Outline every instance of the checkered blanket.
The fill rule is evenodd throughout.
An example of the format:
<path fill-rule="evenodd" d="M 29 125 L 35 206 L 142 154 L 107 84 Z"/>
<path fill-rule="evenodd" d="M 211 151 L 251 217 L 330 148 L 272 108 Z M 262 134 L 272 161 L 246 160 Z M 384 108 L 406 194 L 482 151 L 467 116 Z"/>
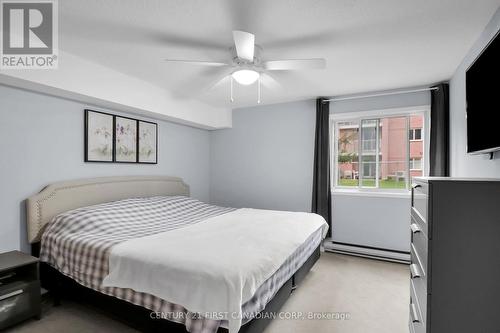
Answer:
<path fill-rule="evenodd" d="M 187 330 L 193 333 L 215 333 L 220 325 L 226 326 L 225 322 L 215 319 L 205 318 L 190 311 L 181 306 L 145 293 L 136 292 L 131 289 L 102 287 L 102 281 L 108 274 L 109 255 L 113 246 L 128 240 L 181 228 L 234 210 L 235 209 L 209 205 L 191 198 L 181 196 L 134 198 L 76 209 L 59 215 L 49 224 L 42 237 L 40 259 L 84 286 L 138 305 L 159 313 L 162 317 L 185 325 Z M 317 232 L 293 254 L 287 260 L 279 270 L 261 286 L 253 298 L 243 305 L 246 323 L 265 307 L 279 289 L 307 259 L 321 241 L 321 232 Z"/>

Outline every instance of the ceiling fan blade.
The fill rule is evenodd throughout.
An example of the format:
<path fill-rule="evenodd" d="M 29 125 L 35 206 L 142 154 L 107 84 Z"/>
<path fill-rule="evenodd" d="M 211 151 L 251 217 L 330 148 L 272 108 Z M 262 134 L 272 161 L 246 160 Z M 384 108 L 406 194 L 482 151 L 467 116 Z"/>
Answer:
<path fill-rule="evenodd" d="M 237 54 L 239 58 L 252 62 L 253 62 L 254 58 L 255 36 L 250 33 L 242 31 L 233 31 L 233 37 Z"/>
<path fill-rule="evenodd" d="M 265 69 L 270 70 L 292 70 L 315 69 L 324 69 L 326 66 L 326 60 L 322 58 L 313 58 L 311 59 L 284 60 L 269 61 L 265 62 L 264 65 Z"/>
<path fill-rule="evenodd" d="M 283 90 L 284 88 L 282 84 L 278 82 L 278 81 L 274 76 L 274 74 L 268 73 L 262 73 L 261 76 L 261 80 L 262 84 L 265 88 L 270 90 L 275 91 Z"/>
<path fill-rule="evenodd" d="M 233 70 L 232 68 L 226 68 L 228 69 L 223 69 L 218 72 L 211 81 L 205 83 L 205 88 L 203 89 L 203 93 L 207 92 L 219 87 L 220 85 L 228 80 Z"/>
<path fill-rule="evenodd" d="M 181 63 L 196 65 L 209 66 L 216 67 L 229 66 L 229 64 L 220 62 L 203 61 L 191 60 L 185 60 L 167 59 L 163 59 L 168 62 Z"/>

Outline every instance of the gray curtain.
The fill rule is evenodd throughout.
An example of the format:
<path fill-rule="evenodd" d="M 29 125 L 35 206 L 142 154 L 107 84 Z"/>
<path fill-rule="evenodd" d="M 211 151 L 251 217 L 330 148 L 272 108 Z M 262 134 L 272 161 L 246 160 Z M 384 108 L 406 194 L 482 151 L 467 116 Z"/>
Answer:
<path fill-rule="evenodd" d="M 430 130 L 430 176 L 449 176 L 449 85 L 446 83 L 442 83 L 435 86 L 439 89 L 431 91 L 431 112 L 430 117 L 431 121 Z"/>
<path fill-rule="evenodd" d="M 330 180 L 330 153 L 329 116 L 329 102 L 322 98 L 318 98 L 316 102 L 316 120 L 315 139 L 314 160 L 313 183 L 312 208 L 312 212 L 323 216 L 330 226 L 329 235 L 331 235 L 331 203 Z"/>

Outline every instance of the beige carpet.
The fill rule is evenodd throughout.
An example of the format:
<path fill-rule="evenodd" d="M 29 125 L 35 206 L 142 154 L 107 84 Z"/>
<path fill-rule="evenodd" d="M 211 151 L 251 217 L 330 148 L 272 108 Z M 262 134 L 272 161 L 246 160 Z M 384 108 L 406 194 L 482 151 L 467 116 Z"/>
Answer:
<path fill-rule="evenodd" d="M 293 294 L 282 309 L 281 316 L 285 317 L 296 315 L 300 319 L 275 319 L 264 333 L 367 333 L 408 333 L 409 274 L 407 265 L 391 263 L 336 254 L 324 253 L 305 280 Z M 84 306 L 66 301 L 59 307 L 53 307 L 47 302 L 44 306 L 43 318 L 39 321 L 31 320 L 15 327 L 8 332 L 17 333 L 38 332 L 50 333 L 69 332 L 90 332 L 127 333 L 135 331 Z M 308 320 L 309 315 L 322 316 L 330 316 L 330 319 Z"/>

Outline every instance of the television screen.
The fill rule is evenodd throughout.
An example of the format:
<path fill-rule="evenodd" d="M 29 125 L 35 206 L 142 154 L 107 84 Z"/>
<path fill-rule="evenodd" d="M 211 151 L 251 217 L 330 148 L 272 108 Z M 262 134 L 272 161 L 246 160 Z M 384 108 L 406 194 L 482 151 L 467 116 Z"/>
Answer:
<path fill-rule="evenodd" d="M 466 75 L 467 128 L 467 153 L 485 153 L 500 150 L 500 45 L 500 34 L 498 34 L 483 51 L 482 53 L 468 69 Z"/>

